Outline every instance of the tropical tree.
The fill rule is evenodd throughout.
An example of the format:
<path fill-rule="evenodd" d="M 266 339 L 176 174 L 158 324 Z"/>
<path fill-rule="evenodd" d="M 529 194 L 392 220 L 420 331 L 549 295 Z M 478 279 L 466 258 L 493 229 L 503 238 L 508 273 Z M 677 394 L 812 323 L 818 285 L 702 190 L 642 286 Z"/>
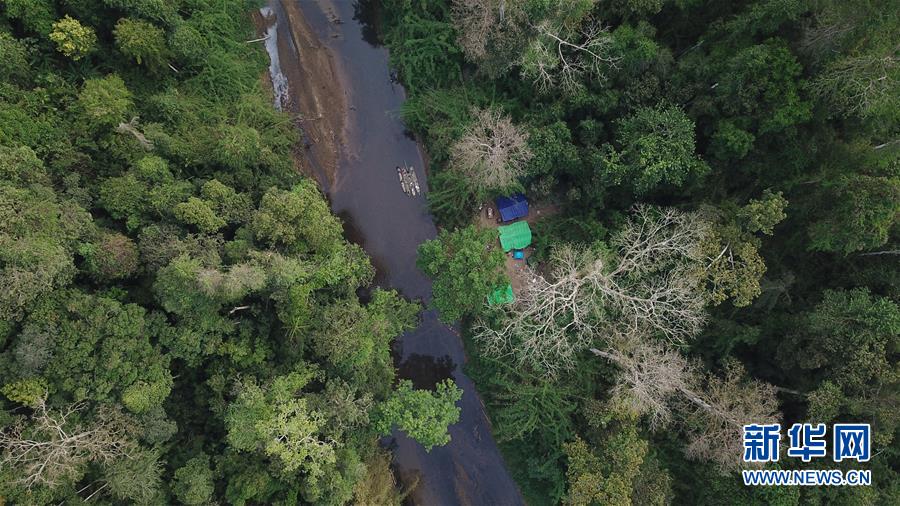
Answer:
<path fill-rule="evenodd" d="M 493 291 L 505 285 L 507 281 L 504 271 L 504 257 L 496 243 L 496 232 L 492 230 L 478 230 L 475 226 L 471 225 L 465 228 L 452 231 L 442 230 L 436 239 L 427 241 L 419 246 L 417 264 L 424 273 L 434 278 L 433 287 L 433 304 L 439 310 L 441 321 L 452 322 L 457 320 L 467 313 L 476 311 L 486 304 L 486 297 Z"/>
<path fill-rule="evenodd" d="M 707 235 L 699 246 L 705 259 L 702 268 L 702 275 L 706 280 L 706 288 L 713 304 L 718 304 L 730 297 L 734 306 L 741 307 L 750 304 L 761 292 L 760 281 L 766 271 L 766 266 L 759 252 L 761 241 L 757 234 L 773 235 L 774 227 L 786 217 L 784 210 L 788 203 L 781 194 L 765 191 L 761 199 L 752 199 L 745 206 L 736 209 L 732 206 L 723 205 L 720 209 L 718 217 L 714 219 Z"/>
<path fill-rule="evenodd" d="M 135 60 L 138 65 L 145 64 L 150 67 L 158 67 L 164 64 L 168 53 L 164 31 L 151 23 L 137 19 L 123 18 L 117 22 L 114 31 L 117 46 L 124 55 Z"/>
<path fill-rule="evenodd" d="M 455 405 L 461 398 L 463 393 L 451 380 L 447 379 L 437 384 L 435 391 L 413 389 L 412 381 L 402 379 L 396 389 L 388 399 L 380 406 L 376 421 L 376 430 L 386 435 L 390 433 L 391 429 L 395 426 L 423 445 L 426 451 L 430 451 L 434 446 L 442 446 L 450 442 L 448 427 L 459 420 L 460 408 Z"/>
<path fill-rule="evenodd" d="M 119 76 L 111 74 L 101 79 L 90 79 L 86 80 L 78 98 L 78 104 L 87 118 L 94 124 L 101 127 L 108 127 L 116 124 L 124 120 L 128 111 L 132 106 L 132 96 Z"/>
<path fill-rule="evenodd" d="M 290 252 L 303 252 L 307 251 L 328 252 L 342 243 L 342 228 L 339 220 L 331 214 L 326 202 L 313 182 L 307 179 L 288 191 L 272 188 L 261 199 L 258 211 L 252 217 L 250 225 L 257 239 L 274 247 L 281 247 Z"/>
<path fill-rule="evenodd" d="M 52 30 L 49 35 L 50 39 L 56 43 L 58 51 L 73 60 L 78 61 L 92 52 L 96 49 L 97 39 L 96 33 L 92 28 L 83 25 L 77 20 L 67 15 L 65 17 L 52 24 Z"/>
<path fill-rule="evenodd" d="M 236 450 L 248 452 L 260 451 L 276 461 L 276 469 L 287 477 L 300 472 L 313 481 L 323 477 L 326 467 L 335 462 L 335 441 L 322 434 L 325 424 L 325 414 L 309 405 L 309 399 L 302 396 L 302 389 L 311 381 L 321 375 L 315 367 L 300 365 L 296 371 L 276 378 L 265 388 L 252 381 L 246 381 L 239 384 L 237 397 L 228 407 L 225 417 L 228 443 Z"/>
<path fill-rule="evenodd" d="M 654 108 L 640 108 L 633 114 L 618 122 L 617 139 L 621 147 L 621 165 L 606 176 L 614 183 L 631 185 L 638 194 L 646 193 L 662 185 L 680 186 L 706 173 L 709 167 L 695 153 L 695 142 L 694 123 L 682 110 L 674 106 L 658 106 Z"/>
<path fill-rule="evenodd" d="M 175 470 L 173 487 L 173 492 L 179 501 L 187 505 L 200 505 L 208 503 L 214 495 L 213 473 L 210 468 L 209 457 L 205 454 L 201 454 L 187 461 L 185 465 Z"/>

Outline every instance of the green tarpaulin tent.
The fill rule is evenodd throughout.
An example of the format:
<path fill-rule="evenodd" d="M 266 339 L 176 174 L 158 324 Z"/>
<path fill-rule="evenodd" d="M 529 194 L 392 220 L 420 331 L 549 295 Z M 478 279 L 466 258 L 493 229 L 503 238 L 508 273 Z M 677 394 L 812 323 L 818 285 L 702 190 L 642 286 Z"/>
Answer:
<path fill-rule="evenodd" d="M 507 252 L 513 249 L 522 249 L 527 247 L 531 244 L 532 238 L 532 234 L 528 223 L 524 221 L 520 221 L 509 225 L 502 226 L 498 227 L 501 246 Z"/>
<path fill-rule="evenodd" d="M 495 305 L 515 302 L 515 299 L 511 285 L 508 284 L 504 287 L 499 288 L 490 294 L 487 299 L 489 305 Z"/>

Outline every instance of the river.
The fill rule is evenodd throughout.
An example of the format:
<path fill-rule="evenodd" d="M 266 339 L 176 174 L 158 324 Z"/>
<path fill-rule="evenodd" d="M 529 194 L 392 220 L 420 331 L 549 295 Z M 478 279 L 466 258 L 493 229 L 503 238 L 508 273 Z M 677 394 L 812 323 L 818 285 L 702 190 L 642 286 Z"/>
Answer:
<path fill-rule="evenodd" d="M 284 10 L 297 6 L 317 39 L 330 52 L 337 81 L 330 84 L 342 90 L 345 112 L 337 168 L 331 180 L 319 176 L 335 212 L 344 222 L 348 238 L 361 245 L 370 256 L 377 272 L 375 281 L 378 286 L 394 288 L 410 299 L 418 299 L 427 305 L 431 297 L 431 281 L 415 266 L 417 245 L 436 236 L 436 229 L 423 195 L 408 197 L 400 187 L 395 165 L 414 165 L 423 192 L 428 191 L 421 149 L 405 129 L 398 112 L 405 99 L 405 89 L 391 79 L 387 50 L 375 41 L 371 3 L 346 0 L 283 0 L 298 2 L 292 6 L 270 0 L 269 11 L 279 17 L 275 32 L 286 31 Z M 417 443 L 397 431 L 388 443 L 393 452 L 395 472 L 405 485 L 420 480 L 409 501 L 425 505 L 523 505 L 521 495 L 506 467 L 492 434 L 481 400 L 472 381 L 460 369 L 466 357 L 458 331 L 439 322 L 434 311 L 425 310 L 418 328 L 398 338 L 394 355 L 399 376 L 412 380 L 418 388 L 430 388 L 443 378 L 452 377 L 463 392 L 460 422 L 450 427 L 451 442 L 428 453 Z M 273 67 L 276 90 L 285 83 L 280 68 L 298 59 L 296 44 L 279 43 Z M 287 86 L 302 94 L 304 83 L 291 82 L 288 72 Z M 270 40 L 266 47 L 271 52 L 276 45 Z M 278 37 L 291 38 L 285 33 L 273 33 Z M 326 69 L 306 69 L 311 72 Z"/>

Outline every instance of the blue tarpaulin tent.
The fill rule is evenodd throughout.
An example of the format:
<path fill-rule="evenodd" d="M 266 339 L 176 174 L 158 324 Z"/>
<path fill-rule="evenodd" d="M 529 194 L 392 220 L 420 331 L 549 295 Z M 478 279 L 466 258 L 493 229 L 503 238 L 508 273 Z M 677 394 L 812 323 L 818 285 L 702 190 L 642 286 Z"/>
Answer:
<path fill-rule="evenodd" d="M 510 197 L 498 197 L 495 201 L 503 222 L 511 221 L 528 215 L 528 202 L 524 195 L 520 194 L 516 194 Z"/>

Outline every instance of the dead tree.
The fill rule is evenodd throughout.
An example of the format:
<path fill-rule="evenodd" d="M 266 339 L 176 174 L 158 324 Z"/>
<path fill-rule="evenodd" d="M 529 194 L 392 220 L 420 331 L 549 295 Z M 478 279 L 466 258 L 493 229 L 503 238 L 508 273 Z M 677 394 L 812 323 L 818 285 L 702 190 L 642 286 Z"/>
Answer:
<path fill-rule="evenodd" d="M 762 424 L 778 422 L 778 406 L 774 386 L 748 377 L 742 366 L 735 362 L 728 365 L 721 377 L 711 374 L 706 378 L 705 387 L 694 392 L 684 392 L 684 415 L 688 442 L 684 452 L 689 458 L 713 462 L 724 472 L 736 470 L 742 465 L 743 425 L 748 424 Z"/>
<path fill-rule="evenodd" d="M 827 99 L 845 116 L 855 115 L 865 118 L 884 108 L 896 107 L 898 103 L 897 95 L 900 90 L 900 58 L 891 53 L 886 55 L 866 55 L 843 58 L 828 65 L 811 84 L 811 90 L 815 95 Z"/>
<path fill-rule="evenodd" d="M 540 92 L 546 92 L 558 88 L 567 94 L 577 89 L 584 75 L 591 75 L 597 79 L 606 79 L 606 70 L 618 68 L 619 57 L 611 53 L 613 39 L 607 28 L 593 19 L 586 19 L 577 28 L 567 29 L 551 20 L 545 20 L 532 26 L 537 35 L 523 56 L 521 63 L 523 76 L 532 80 Z"/>
<path fill-rule="evenodd" d="M 524 172 L 525 166 L 532 154 L 527 144 L 528 135 L 513 124 L 509 118 L 496 109 L 473 110 L 473 122 L 462 137 L 451 148 L 451 167 L 461 173 L 479 189 L 504 189 L 515 183 Z"/>
<path fill-rule="evenodd" d="M 458 35 L 457 41 L 466 56 L 470 61 L 477 62 L 486 58 L 488 50 L 488 43 L 501 20 L 501 15 L 505 16 L 505 0 L 453 0 L 451 7 L 451 16 L 457 28 Z"/>
<path fill-rule="evenodd" d="M 0 433 L 0 448 L 3 452 L 1 462 L 19 476 L 16 482 L 27 488 L 42 485 L 53 488 L 68 480 L 78 479 L 87 463 L 94 461 L 107 463 L 118 458 L 130 456 L 133 446 L 127 437 L 127 425 L 119 412 L 107 411 L 99 413 L 94 423 L 88 424 L 74 420 L 83 409 L 85 404 L 75 404 L 61 411 L 50 411 L 43 400 L 35 408 L 30 420 L 20 420 Z"/>
<path fill-rule="evenodd" d="M 777 419 L 776 387 L 747 377 L 742 367 L 736 363 L 729 363 L 722 377 L 710 374 L 705 379 L 700 367 L 691 362 L 673 348 L 644 339 L 622 338 L 611 341 L 607 350 L 590 349 L 595 355 L 608 359 L 621 369 L 613 394 L 629 402 L 638 413 L 647 416 L 652 428 L 657 428 L 673 419 L 673 409 L 687 436 L 686 455 L 691 459 L 711 461 L 725 472 L 737 469 L 741 463 L 743 425 L 754 423 L 774 423 Z"/>
<path fill-rule="evenodd" d="M 479 70 L 492 77 L 497 77 L 516 64 L 532 35 L 526 13 L 521 2 L 514 0 L 453 0 L 451 4 L 451 17 L 457 33 L 457 42 L 468 60 L 477 64 Z"/>
<path fill-rule="evenodd" d="M 585 349 L 592 340 L 610 335 L 660 335 L 672 342 L 683 342 L 700 331 L 705 321 L 705 298 L 691 266 L 698 261 L 697 245 L 706 232 L 706 223 L 698 215 L 638 206 L 629 221 L 611 242 L 618 254 L 606 257 L 587 248 L 570 245 L 562 245 L 553 253 L 549 278 L 532 271 L 528 275 L 534 280 L 521 290 L 512 311 L 497 329 L 482 323 L 475 326 L 476 336 L 486 353 L 498 356 L 513 355 L 520 363 L 535 366 L 551 375 L 571 365 L 575 354 Z"/>
<path fill-rule="evenodd" d="M 676 398 L 692 391 L 697 374 L 697 368 L 675 349 L 653 341 L 652 338 L 619 335 L 608 339 L 609 345 L 605 351 L 591 348 L 591 352 L 612 362 L 620 368 L 618 380 L 611 392 L 613 397 L 621 400 L 637 413 L 646 416 L 651 429 L 657 429 L 668 425 L 672 419 L 672 404 Z"/>
<path fill-rule="evenodd" d="M 532 365 L 553 375 L 561 368 L 570 367 L 574 355 L 585 348 L 589 341 L 592 309 L 590 301 L 585 299 L 602 281 L 603 262 L 597 257 L 585 260 L 589 252 L 582 248 L 563 246 L 555 251 L 552 262 L 553 272 L 549 280 L 528 267 L 527 277 L 533 280 L 520 291 L 512 312 L 497 330 L 481 322 L 475 326 L 476 337 L 486 353 L 497 356 L 512 355 L 521 363 Z"/>
<path fill-rule="evenodd" d="M 151 151 L 155 148 L 153 142 L 146 138 L 146 137 L 140 130 L 138 124 L 138 117 L 134 116 L 129 122 L 122 122 L 116 127 L 116 131 L 120 133 L 127 133 L 133 135 L 141 146 L 146 151 Z"/>

